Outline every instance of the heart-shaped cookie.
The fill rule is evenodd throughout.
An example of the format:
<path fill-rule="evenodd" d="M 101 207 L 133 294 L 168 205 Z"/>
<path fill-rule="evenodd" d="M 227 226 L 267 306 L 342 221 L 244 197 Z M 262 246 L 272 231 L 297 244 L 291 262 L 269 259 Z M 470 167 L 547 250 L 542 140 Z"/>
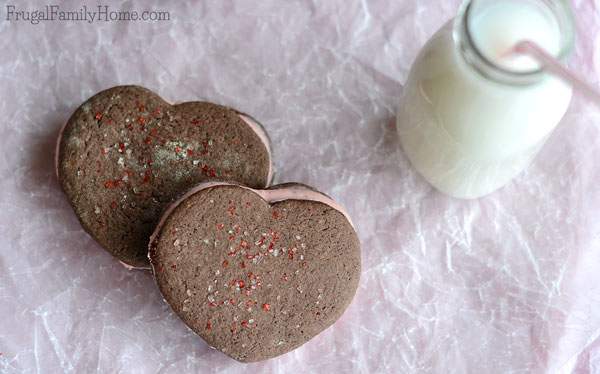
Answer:
<path fill-rule="evenodd" d="M 147 255 L 148 240 L 166 206 L 191 187 L 206 180 L 222 180 L 235 181 L 252 187 L 263 188 L 269 184 L 272 176 L 270 149 L 267 135 L 259 124 L 250 117 L 229 108 L 205 102 L 193 102 L 171 105 L 149 90 L 136 86 L 119 86 L 96 94 L 76 110 L 62 130 L 57 143 L 56 164 L 58 178 L 84 229 L 112 254 L 126 264 L 135 267 L 149 267 Z"/>
<path fill-rule="evenodd" d="M 360 273 L 360 244 L 349 218 L 338 205 L 325 195 L 301 185 L 291 184 L 260 190 L 224 183 L 205 183 L 194 188 L 167 210 L 151 239 L 149 253 L 157 283 L 165 299 L 186 324 L 210 345 L 241 362 L 254 362 L 281 355 L 300 346 L 334 323 L 350 303 L 357 289 Z"/>

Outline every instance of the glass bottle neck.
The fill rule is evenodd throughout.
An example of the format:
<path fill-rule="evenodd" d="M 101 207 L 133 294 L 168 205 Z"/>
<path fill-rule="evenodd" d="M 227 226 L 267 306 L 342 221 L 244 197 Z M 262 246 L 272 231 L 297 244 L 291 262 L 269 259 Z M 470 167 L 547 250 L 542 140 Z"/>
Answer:
<path fill-rule="evenodd" d="M 485 79 L 511 86 L 521 86 L 535 84 L 544 78 L 545 72 L 539 65 L 534 67 L 512 66 L 500 63 L 501 54 L 496 56 L 488 52 L 496 46 L 486 45 L 490 43 L 503 44 L 498 41 L 515 39 L 514 44 L 505 47 L 513 47 L 520 41 L 528 40 L 535 41 L 536 36 L 543 39 L 551 31 L 555 33 L 554 41 L 556 45 L 554 56 L 563 61 L 569 56 L 573 48 L 574 40 L 574 30 L 573 19 L 570 7 L 566 0 L 467 0 L 463 5 L 455 20 L 453 36 L 460 55 L 469 66 Z M 544 24 L 552 26 L 552 30 L 544 30 Z"/>

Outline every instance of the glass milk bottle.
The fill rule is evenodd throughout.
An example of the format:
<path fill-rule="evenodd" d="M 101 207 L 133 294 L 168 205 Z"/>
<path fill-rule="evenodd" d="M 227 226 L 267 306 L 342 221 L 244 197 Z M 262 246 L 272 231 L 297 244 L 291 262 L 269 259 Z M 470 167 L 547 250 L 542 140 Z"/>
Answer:
<path fill-rule="evenodd" d="M 544 72 L 536 61 L 527 56 L 511 53 L 515 45 L 524 40 L 534 42 L 553 56 L 563 60 L 570 54 L 573 43 L 573 22 L 568 3 L 564 1 L 536 0 L 471 0 L 464 4 L 457 18 L 442 27 L 428 42 L 413 65 L 406 84 L 397 119 L 397 125 L 402 148 L 416 170 L 437 189 L 451 196 L 468 199 L 481 197 L 502 187 L 527 167 L 564 115 L 570 103 L 572 91 L 568 85 Z"/>

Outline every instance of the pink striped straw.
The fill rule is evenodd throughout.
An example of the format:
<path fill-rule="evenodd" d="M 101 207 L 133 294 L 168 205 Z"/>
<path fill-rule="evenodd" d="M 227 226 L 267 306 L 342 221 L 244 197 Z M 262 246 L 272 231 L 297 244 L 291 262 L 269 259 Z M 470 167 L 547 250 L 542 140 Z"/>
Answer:
<path fill-rule="evenodd" d="M 536 44 L 529 41 L 524 41 L 517 44 L 513 49 L 514 53 L 525 54 L 530 56 L 540 62 L 546 71 L 562 79 L 573 87 L 577 91 L 583 94 L 591 101 L 600 107 L 600 93 L 592 86 L 581 79 L 572 72 L 565 68 L 560 62 L 550 55 Z"/>

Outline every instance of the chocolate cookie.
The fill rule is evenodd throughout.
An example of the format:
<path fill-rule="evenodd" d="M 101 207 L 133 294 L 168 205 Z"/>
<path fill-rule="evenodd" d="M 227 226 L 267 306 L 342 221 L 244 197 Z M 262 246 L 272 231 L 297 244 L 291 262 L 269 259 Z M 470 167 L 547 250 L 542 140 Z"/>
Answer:
<path fill-rule="evenodd" d="M 334 323 L 350 303 L 358 286 L 360 271 L 360 243 L 346 213 L 328 197 L 305 186 L 292 184 L 261 190 L 223 183 L 205 183 L 196 187 L 168 208 L 151 239 L 149 255 L 158 285 L 165 299 L 186 324 L 210 345 L 237 360 L 244 362 L 260 361 L 286 353 L 300 346 Z"/>
<path fill-rule="evenodd" d="M 133 267 L 149 267 L 147 255 L 148 240 L 166 206 L 191 187 L 203 181 L 212 180 L 234 181 L 257 188 L 263 188 L 269 184 L 272 176 L 271 158 L 268 137 L 260 125 L 250 117 L 227 107 L 205 102 L 193 102 L 171 105 L 149 90 L 138 86 L 120 86 L 103 91 L 90 98 L 75 111 L 62 130 L 57 143 L 56 160 L 57 176 L 84 229 L 107 250 L 124 263 Z"/>

